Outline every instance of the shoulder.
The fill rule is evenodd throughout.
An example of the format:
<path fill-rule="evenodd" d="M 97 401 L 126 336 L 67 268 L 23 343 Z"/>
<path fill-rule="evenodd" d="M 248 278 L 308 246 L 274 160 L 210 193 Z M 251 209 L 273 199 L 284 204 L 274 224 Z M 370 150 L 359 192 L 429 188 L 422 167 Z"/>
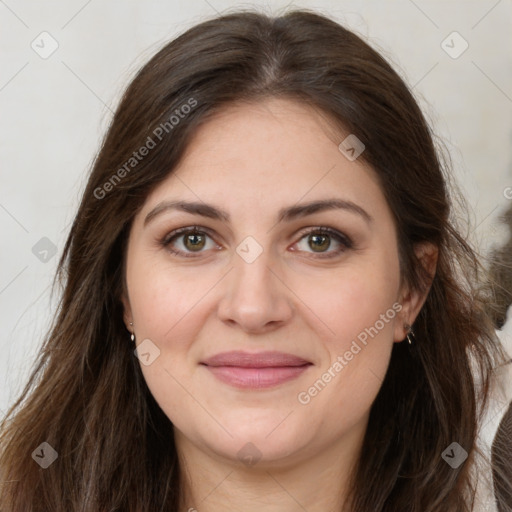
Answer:
<path fill-rule="evenodd" d="M 508 311 L 507 321 L 501 330 L 497 331 L 497 336 L 499 340 L 509 357 L 508 363 L 496 369 L 495 378 L 488 408 L 481 424 L 478 444 L 486 460 L 481 460 L 481 464 L 477 472 L 477 506 L 474 512 L 503 512 L 512 510 L 512 488 L 510 482 L 512 482 L 512 328 L 512 305 Z M 500 494 L 501 498 L 506 500 L 506 504 L 496 505 L 496 493 Z M 492 459 L 493 471 L 488 465 Z M 503 489 L 508 486 L 508 490 Z"/>

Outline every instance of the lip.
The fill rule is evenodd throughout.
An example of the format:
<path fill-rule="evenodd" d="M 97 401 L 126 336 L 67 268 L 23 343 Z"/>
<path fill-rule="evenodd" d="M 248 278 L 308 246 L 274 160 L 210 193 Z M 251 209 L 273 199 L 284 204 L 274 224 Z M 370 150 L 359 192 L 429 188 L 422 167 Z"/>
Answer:
<path fill-rule="evenodd" d="M 252 353 L 244 351 L 230 351 L 217 354 L 201 362 L 201 363 L 211 367 L 228 366 L 233 366 L 245 368 L 258 368 L 281 367 L 296 367 L 311 363 L 308 361 L 292 354 L 274 351 L 269 351 Z"/>
<path fill-rule="evenodd" d="M 313 364 L 309 361 L 294 355 L 281 352 L 266 352 L 252 353 L 240 351 L 232 351 L 218 354 L 201 362 L 214 376 L 223 382 L 242 389 L 260 389 L 272 387 L 282 384 L 298 377 Z"/>

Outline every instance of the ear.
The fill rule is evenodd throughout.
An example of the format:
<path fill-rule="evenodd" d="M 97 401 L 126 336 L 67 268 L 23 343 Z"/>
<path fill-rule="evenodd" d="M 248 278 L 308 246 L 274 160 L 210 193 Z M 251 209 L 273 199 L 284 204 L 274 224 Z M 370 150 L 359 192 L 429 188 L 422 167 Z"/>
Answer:
<path fill-rule="evenodd" d="M 125 291 L 124 290 L 121 296 L 121 301 L 123 305 L 123 320 L 125 324 L 126 328 L 129 332 L 133 332 L 133 326 L 129 324 L 133 322 L 133 318 L 130 304 L 129 300 Z"/>
<path fill-rule="evenodd" d="M 402 306 L 398 320 L 395 325 L 394 342 L 402 342 L 407 335 L 406 324 L 412 326 L 416 318 L 425 302 L 429 292 L 436 272 L 438 255 L 438 247 L 430 242 L 423 242 L 416 245 L 414 250 L 420 264 L 426 270 L 429 277 L 424 290 L 412 289 L 408 283 L 404 283 L 400 291 L 399 302 Z"/>

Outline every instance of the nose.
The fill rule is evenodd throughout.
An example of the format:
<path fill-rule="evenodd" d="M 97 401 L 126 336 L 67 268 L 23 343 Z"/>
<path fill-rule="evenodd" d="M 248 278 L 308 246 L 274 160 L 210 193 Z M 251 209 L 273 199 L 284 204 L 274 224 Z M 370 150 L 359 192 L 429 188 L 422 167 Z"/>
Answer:
<path fill-rule="evenodd" d="M 268 256 L 268 251 L 263 251 L 254 262 L 249 263 L 237 254 L 234 255 L 233 267 L 224 280 L 224 286 L 221 299 L 218 306 L 218 316 L 223 321 L 239 328 L 248 333 L 261 333 L 268 332 L 286 324 L 293 317 L 293 293 L 287 285 Z"/>

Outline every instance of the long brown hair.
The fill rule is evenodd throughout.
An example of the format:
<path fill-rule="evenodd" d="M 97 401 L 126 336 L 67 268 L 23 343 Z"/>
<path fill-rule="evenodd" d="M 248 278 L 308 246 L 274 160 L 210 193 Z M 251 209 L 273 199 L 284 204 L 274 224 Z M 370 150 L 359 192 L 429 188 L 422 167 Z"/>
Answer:
<path fill-rule="evenodd" d="M 26 388 L 3 420 L 0 442 L 1 502 L 3 512 L 178 511 L 180 474 L 170 421 L 156 403 L 146 385 L 124 324 L 120 299 L 124 284 L 123 260 L 131 222 L 150 192 L 173 171 L 198 125 L 229 103 L 273 97 L 286 97 L 315 106 L 347 132 L 354 134 L 367 146 L 361 157 L 377 172 L 396 223 L 402 278 L 419 290 L 428 284 L 414 252 L 415 243 L 429 241 L 439 247 L 437 270 L 426 301 L 414 325 L 415 345 L 395 344 L 388 372 L 372 408 L 360 460 L 353 474 L 351 502 L 353 512 L 459 512 L 471 510 L 476 436 L 493 369 L 504 360 L 496 347 L 493 328 L 483 310 L 483 298 L 479 289 L 479 264 L 473 251 L 454 226 L 447 182 L 449 174 L 436 149 L 430 129 L 407 86 L 385 60 L 355 34 L 323 16 L 307 11 L 295 11 L 276 18 L 250 11 L 230 14 L 198 24 L 162 48 L 139 72 L 125 92 L 96 159 L 60 261 L 58 276 L 63 289 L 59 308 Z M 455 441 L 469 454 L 467 461 L 454 470 L 441 455 Z M 45 441 L 58 453 L 58 458 L 44 470 L 30 456 Z"/>

